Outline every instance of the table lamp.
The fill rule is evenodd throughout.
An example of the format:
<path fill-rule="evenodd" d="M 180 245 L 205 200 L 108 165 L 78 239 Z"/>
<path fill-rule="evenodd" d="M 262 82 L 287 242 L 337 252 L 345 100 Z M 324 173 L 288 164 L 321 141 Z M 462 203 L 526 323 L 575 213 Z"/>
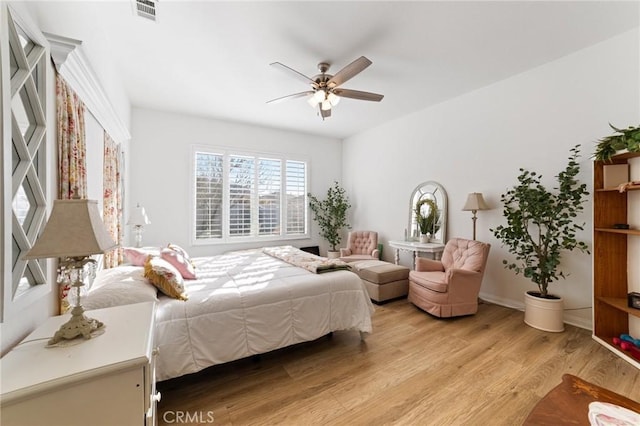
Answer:
<path fill-rule="evenodd" d="M 472 217 L 473 225 L 473 240 L 477 239 L 476 238 L 476 222 L 477 218 L 476 213 L 480 210 L 488 210 L 489 208 L 484 201 L 482 193 L 478 193 L 474 192 L 469 194 L 465 204 L 462 210 L 465 211 L 471 211 L 473 215 Z"/>
<path fill-rule="evenodd" d="M 144 226 L 150 224 L 150 222 L 144 208 L 138 203 L 132 212 L 127 223 L 129 225 L 133 225 L 135 232 L 135 247 L 139 248 L 142 244 L 142 235 Z"/>
<path fill-rule="evenodd" d="M 80 297 L 80 291 L 84 284 L 84 267 L 88 264 L 96 264 L 95 260 L 89 257 L 94 254 L 101 254 L 118 246 L 109 234 L 102 220 L 95 200 L 77 199 L 69 200 L 54 200 L 53 209 L 44 230 L 33 246 L 25 255 L 23 259 L 50 258 L 60 258 L 58 271 L 60 282 L 72 281 L 71 287 L 75 289 L 76 296 L 75 305 L 71 311 L 71 319 L 60 328 L 48 342 L 48 346 L 52 346 L 66 339 L 73 339 L 81 335 L 86 339 L 91 338 L 92 334 L 105 325 L 101 322 L 85 316 Z"/>

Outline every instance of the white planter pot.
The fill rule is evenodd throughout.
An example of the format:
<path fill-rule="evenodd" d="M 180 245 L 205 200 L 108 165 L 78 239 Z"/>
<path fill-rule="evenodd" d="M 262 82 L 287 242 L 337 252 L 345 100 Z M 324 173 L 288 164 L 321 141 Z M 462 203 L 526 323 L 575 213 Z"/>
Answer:
<path fill-rule="evenodd" d="M 338 251 L 328 251 L 327 253 L 327 257 L 330 259 L 335 259 L 340 257 L 340 252 Z"/>
<path fill-rule="evenodd" d="M 430 241 L 430 234 L 421 234 L 419 239 L 420 243 L 429 243 Z"/>
<path fill-rule="evenodd" d="M 525 292 L 525 313 L 524 322 L 530 326 L 544 331 L 553 332 L 560 332 L 564 331 L 564 315 L 563 300 L 560 296 L 554 299 L 549 299 L 532 296 L 529 292 Z"/>

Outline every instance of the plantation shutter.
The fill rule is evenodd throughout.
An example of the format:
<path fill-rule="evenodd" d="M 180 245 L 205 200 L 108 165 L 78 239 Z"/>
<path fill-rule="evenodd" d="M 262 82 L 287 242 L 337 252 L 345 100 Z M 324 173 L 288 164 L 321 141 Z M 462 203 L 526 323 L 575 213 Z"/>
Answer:
<path fill-rule="evenodd" d="M 255 172 L 255 163 L 254 158 L 242 156 L 231 156 L 229 162 L 229 236 L 251 236 L 252 211 L 251 206 L 254 192 Z"/>
<path fill-rule="evenodd" d="M 196 239 L 222 238 L 222 226 L 223 178 L 223 156 L 219 154 L 196 152 L 195 165 L 196 171 L 195 175 L 196 209 L 195 211 L 196 233 Z"/>
<path fill-rule="evenodd" d="M 306 163 L 298 161 L 286 160 L 286 167 L 286 235 L 306 234 L 306 229 Z"/>
<path fill-rule="evenodd" d="M 258 165 L 258 235 L 280 235 L 280 224 L 281 176 L 281 161 L 276 159 L 259 159 Z"/>

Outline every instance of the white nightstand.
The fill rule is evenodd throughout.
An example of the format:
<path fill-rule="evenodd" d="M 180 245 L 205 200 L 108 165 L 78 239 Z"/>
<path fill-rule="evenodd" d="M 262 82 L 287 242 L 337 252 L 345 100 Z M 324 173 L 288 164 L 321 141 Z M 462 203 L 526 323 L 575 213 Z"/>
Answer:
<path fill-rule="evenodd" d="M 0 422 L 3 426 L 20 425 L 155 425 L 155 406 L 160 397 L 155 388 L 155 357 L 157 353 L 153 345 L 155 303 L 149 302 L 90 311 L 86 312 L 89 316 L 105 323 L 106 329 L 102 335 L 65 347 L 45 348 L 47 341 L 64 322 L 68 321 L 69 315 L 53 317 L 49 319 L 0 360 L 1 377 Z"/>

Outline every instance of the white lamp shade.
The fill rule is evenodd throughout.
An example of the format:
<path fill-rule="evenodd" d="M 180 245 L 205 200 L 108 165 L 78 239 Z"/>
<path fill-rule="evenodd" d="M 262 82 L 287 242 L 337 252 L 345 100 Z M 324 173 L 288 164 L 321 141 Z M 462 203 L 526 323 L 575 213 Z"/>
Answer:
<path fill-rule="evenodd" d="M 141 226 L 147 225 L 151 223 L 146 213 L 144 208 L 138 204 L 131 214 L 127 223 L 128 225 Z"/>
<path fill-rule="evenodd" d="M 96 200 L 76 199 L 69 200 L 54 200 L 54 206 L 48 221 L 42 234 L 37 240 L 34 245 L 25 255 L 23 259 L 49 258 L 56 257 L 77 257 L 103 253 L 118 246 L 111 237 L 102 220 L 98 209 Z"/>
<path fill-rule="evenodd" d="M 339 103 L 340 99 L 340 97 L 336 95 L 332 92 L 330 92 L 327 97 L 327 100 L 330 102 L 331 106 L 335 106 Z"/>
<path fill-rule="evenodd" d="M 316 108 L 319 103 L 319 101 L 314 97 L 316 96 L 310 96 L 307 101 L 310 106 L 314 108 Z"/>
<path fill-rule="evenodd" d="M 322 89 L 318 89 L 313 96 L 318 103 L 319 103 L 325 100 L 325 98 L 326 92 Z"/>
<path fill-rule="evenodd" d="M 465 211 L 469 211 L 488 210 L 489 208 L 485 202 L 482 193 L 478 193 L 474 192 L 469 194 L 465 204 L 462 210 Z"/>

